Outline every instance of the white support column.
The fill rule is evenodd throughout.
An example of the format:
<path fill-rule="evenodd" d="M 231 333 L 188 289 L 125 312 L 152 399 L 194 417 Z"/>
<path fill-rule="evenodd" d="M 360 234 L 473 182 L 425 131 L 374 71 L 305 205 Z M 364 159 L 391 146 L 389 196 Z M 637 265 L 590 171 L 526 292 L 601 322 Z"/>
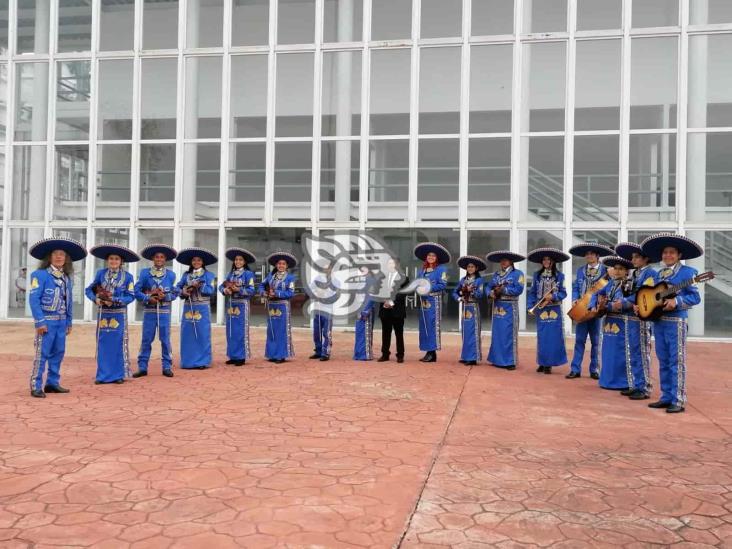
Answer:
<path fill-rule="evenodd" d="M 412 0 L 412 37 L 410 75 L 410 130 L 409 153 L 409 180 L 408 203 L 408 217 L 409 227 L 413 228 L 418 218 L 418 162 L 419 144 L 418 140 L 419 130 L 419 107 L 420 51 L 418 46 L 420 31 L 421 0 Z"/>
<path fill-rule="evenodd" d="M 619 148 L 620 154 L 619 203 L 620 241 L 627 241 L 627 227 L 629 218 L 628 211 L 629 200 L 628 195 L 629 190 L 630 156 L 630 138 L 629 134 L 630 120 L 630 90 L 631 64 L 632 60 L 631 53 L 631 41 L 630 37 L 631 17 L 632 13 L 630 0 L 623 0 L 622 22 L 623 26 L 621 75 L 620 125 Z"/>
<path fill-rule="evenodd" d="M 370 76 L 371 54 L 368 46 L 371 35 L 371 24 L 372 0 L 364 0 L 363 30 L 362 34 L 364 42 L 362 53 L 361 88 L 360 151 L 359 196 L 359 230 L 365 230 L 368 211 L 370 175 L 369 173 L 370 157 L 370 145 L 369 141 L 370 129 Z"/>
<path fill-rule="evenodd" d="M 90 70 L 89 133 L 89 140 L 87 174 L 87 190 L 88 196 L 86 228 L 88 242 L 96 239 L 94 224 L 96 204 L 97 178 L 97 144 L 98 134 L 97 113 L 99 82 L 98 60 L 96 56 L 99 42 L 99 2 L 93 2 L 92 7 L 91 51 Z M 93 303 L 87 299 L 83 299 L 83 319 L 89 321 L 93 316 Z M 137 272 L 136 262 L 126 266 L 134 277 Z M 136 300 L 131 305 L 129 317 L 135 319 Z M 86 263 L 93 263 L 91 257 Z M 92 280 L 87 276 L 86 281 Z"/>
<path fill-rule="evenodd" d="M 276 79 L 277 61 L 275 51 L 277 36 L 277 21 L 278 11 L 277 0 L 270 0 L 269 23 L 268 81 L 267 92 L 266 150 L 265 169 L 265 190 L 264 223 L 266 227 L 271 226 L 273 217 L 274 180 L 275 158 L 275 144 L 274 140 L 275 128 L 275 115 Z"/>
<path fill-rule="evenodd" d="M 528 209 L 528 153 L 522 146 L 521 129 L 528 117 L 527 101 L 522 101 L 525 70 L 524 65 L 524 53 L 520 38 L 523 4 L 521 0 L 517 0 L 515 4 L 514 19 L 514 28 L 512 90 L 511 158 L 510 215 L 510 249 L 526 255 L 526 241 L 520 238 L 519 221 Z M 519 329 L 523 331 L 526 327 L 526 291 L 519 297 Z"/>
<path fill-rule="evenodd" d="M 471 53 L 469 42 L 471 13 L 471 0 L 463 0 L 461 64 L 461 80 L 459 112 L 460 119 L 459 156 L 458 207 L 458 217 L 462 243 L 465 234 L 468 215 L 469 177 L 469 143 L 470 87 L 471 69 L 470 65 Z"/>
<path fill-rule="evenodd" d="M 316 9 L 315 28 L 315 51 L 313 57 L 313 97 L 312 101 L 313 122 L 312 126 L 313 130 L 312 138 L 311 161 L 311 224 L 313 228 L 317 228 L 320 208 L 320 172 L 321 150 L 321 132 L 322 118 L 321 114 L 322 104 L 321 98 L 322 84 L 322 54 L 323 19 L 324 11 L 323 0 L 315 0 Z"/>

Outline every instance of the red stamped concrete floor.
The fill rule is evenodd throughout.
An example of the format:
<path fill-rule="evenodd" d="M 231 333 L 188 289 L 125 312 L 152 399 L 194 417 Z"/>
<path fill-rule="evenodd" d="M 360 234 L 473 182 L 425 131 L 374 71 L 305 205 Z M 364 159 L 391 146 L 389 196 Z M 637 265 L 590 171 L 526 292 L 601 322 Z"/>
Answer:
<path fill-rule="evenodd" d="M 459 335 L 445 335 L 438 364 L 420 364 L 414 334 L 409 334 L 406 364 L 350 361 L 353 334 L 336 334 L 334 358 L 328 363 L 309 361 L 309 333 L 295 332 L 297 360 L 278 366 L 261 360 L 263 331 L 253 330 L 255 359 L 242 368 L 223 366 L 224 330 L 215 329 L 216 366 L 208 371 L 177 371 L 173 380 L 160 376 L 157 348 L 148 377 L 113 386 L 93 386 L 93 326 L 77 326 L 71 337 L 62 374 L 71 394 L 32 400 L 27 393 L 33 348 L 30 324 L 2 324 L 0 407 L 0 547 L 217 548 L 240 547 L 380 547 L 471 548 L 494 547 L 732 547 L 732 344 L 689 344 L 689 403 L 686 414 L 668 415 L 599 388 L 588 378 L 564 380 L 565 367 L 551 376 L 535 373 L 533 338 L 520 338 L 520 369 L 511 373 L 484 365 L 468 368 L 456 363 Z M 131 328 L 130 350 L 136 356 L 140 329 Z"/>

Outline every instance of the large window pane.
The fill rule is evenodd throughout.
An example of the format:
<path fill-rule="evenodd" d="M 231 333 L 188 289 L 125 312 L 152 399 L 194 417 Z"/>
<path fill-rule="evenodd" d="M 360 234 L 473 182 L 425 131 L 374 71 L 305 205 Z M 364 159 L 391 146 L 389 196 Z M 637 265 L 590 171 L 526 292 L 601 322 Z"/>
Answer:
<path fill-rule="evenodd" d="M 88 175 L 89 153 L 88 145 L 57 145 L 55 149 L 55 164 L 54 201 L 53 218 L 58 220 L 75 219 L 88 219 L 88 214 L 87 206 L 88 202 Z"/>
<path fill-rule="evenodd" d="M 101 51 L 132 50 L 133 48 L 134 27 L 135 23 L 134 14 L 134 0 L 101 0 L 100 13 L 100 44 L 99 48 Z"/>
<path fill-rule="evenodd" d="M 85 288 L 85 278 L 84 278 L 86 258 L 73 264 L 74 273 L 73 276 L 73 290 L 72 294 L 73 304 L 73 319 L 82 319 L 83 315 L 84 303 L 86 299 L 84 292 Z M 57 228 L 52 231 L 53 237 L 74 239 L 86 246 L 86 229 L 75 229 Z"/>
<path fill-rule="evenodd" d="M 511 153 L 511 138 L 500 138 L 486 139 L 472 138 L 469 145 L 468 174 L 468 218 L 475 220 L 508 220 L 510 216 Z"/>
<path fill-rule="evenodd" d="M 359 135 L 361 130 L 361 51 L 342 51 L 340 52 L 327 52 L 323 54 L 322 115 L 322 121 L 321 134 L 325 136 L 342 136 Z"/>
<path fill-rule="evenodd" d="M 89 112 L 91 92 L 90 85 L 90 61 L 70 61 L 57 63 L 56 127 L 56 140 L 84 140 L 89 138 Z"/>
<path fill-rule="evenodd" d="M 471 14 L 472 24 L 471 34 L 474 36 L 483 35 L 490 35 L 513 34 L 514 6 L 514 0 L 472 0 L 472 10 Z"/>
<path fill-rule="evenodd" d="M 138 251 L 153 243 L 165 243 L 172 245 L 174 240 L 173 229 L 152 228 L 150 229 L 140 229 L 138 232 Z M 136 321 L 143 321 L 143 307 L 136 307 Z M 142 269 L 150 266 L 152 263 L 144 259 L 139 263 L 138 272 Z M 170 263 L 168 267 L 172 267 L 176 263 Z M 176 307 L 175 301 L 172 307 Z"/>
<path fill-rule="evenodd" d="M 10 255 L 9 267 L 10 273 L 8 287 L 8 299 L 9 303 L 8 318 L 33 318 L 27 299 L 27 291 L 31 286 L 31 274 L 38 266 L 40 262 L 29 255 L 28 250 L 33 244 L 44 237 L 43 228 L 35 228 L 31 229 L 9 229 Z"/>
<path fill-rule="evenodd" d="M 524 65 L 529 75 L 524 79 L 523 104 L 529 112 L 529 117 L 523 116 L 522 131 L 555 131 L 564 129 L 565 89 L 565 59 L 566 45 L 562 42 L 554 43 L 537 43 L 524 45 Z"/>
<path fill-rule="evenodd" d="M 310 219 L 310 212 L 312 173 L 312 142 L 296 143 L 279 143 L 275 144 L 274 202 L 274 218 L 278 220 L 299 219 Z"/>
<path fill-rule="evenodd" d="M 266 133 L 267 105 L 267 78 L 268 64 L 266 55 L 248 55 L 244 56 L 232 56 L 231 61 L 231 88 L 230 92 L 231 102 L 230 108 L 232 117 L 230 131 L 232 137 L 264 137 Z"/>
<path fill-rule="evenodd" d="M 620 113 L 621 75 L 621 40 L 593 40 L 591 41 L 578 41 L 576 47 L 575 130 L 619 130 Z"/>
<path fill-rule="evenodd" d="M 222 57 L 188 57 L 186 61 L 186 99 L 185 138 L 217 138 L 221 136 L 221 81 Z"/>
<path fill-rule="evenodd" d="M 632 220 L 674 221 L 676 217 L 675 207 L 676 201 L 676 134 L 657 134 L 643 135 L 635 134 L 630 136 L 628 216 Z"/>
<path fill-rule="evenodd" d="M 541 0 L 531 2 L 525 7 L 523 32 L 528 33 L 553 32 L 567 31 L 567 0 Z"/>
<path fill-rule="evenodd" d="M 692 134 L 688 135 L 687 168 L 687 219 L 698 222 L 729 222 L 732 217 L 732 152 L 732 133 L 709 133 L 705 134 Z"/>
<path fill-rule="evenodd" d="M 229 188 L 228 194 L 229 206 L 228 219 L 233 220 L 262 219 L 264 212 L 266 169 L 266 143 L 236 143 L 231 145 L 230 151 Z"/>
<path fill-rule="evenodd" d="M 4 151 L 0 153 L 0 222 L 5 218 L 4 205 L 5 207 L 5 200 L 4 196 L 6 183 L 5 178 L 4 172 L 7 159 Z M 3 235 L 0 231 L 0 237 Z"/>
<path fill-rule="evenodd" d="M 576 27 L 578 31 L 590 30 L 613 29 L 617 29 L 622 27 L 622 0 L 578 0 L 577 9 L 577 23 Z"/>
<path fill-rule="evenodd" d="M 713 24 L 728 23 L 732 22 L 732 3 L 727 0 L 690 0 L 690 24 L 694 25 L 701 24 Z"/>
<path fill-rule="evenodd" d="M 368 219 L 376 220 L 406 219 L 408 214 L 407 207 L 409 192 L 409 144 L 407 140 L 372 140 L 369 149 L 369 164 Z"/>
<path fill-rule="evenodd" d="M 638 38 L 632 40 L 632 49 L 630 125 L 631 129 L 672 128 L 676 127 L 677 76 L 677 37 L 661 37 L 659 38 Z"/>
<path fill-rule="evenodd" d="M 284 44 L 313 43 L 315 31 L 315 0 L 299 0 L 295 2 L 284 0 L 278 0 L 278 20 L 277 43 Z"/>
<path fill-rule="evenodd" d="M 522 206 L 522 217 L 528 221 L 551 221 L 563 219 L 564 167 L 564 137 L 524 137 L 522 141 L 522 163 L 521 168 L 522 200 L 527 201 Z"/>
<path fill-rule="evenodd" d="M 421 65 L 420 76 L 419 130 L 420 134 L 439 133 L 458 133 L 460 118 L 459 114 L 461 71 L 461 48 L 426 48 L 421 51 L 420 60 Z"/>
<path fill-rule="evenodd" d="M 690 36 L 689 41 L 689 105 L 688 109 L 689 127 L 715 127 L 732 126 L 732 87 L 729 80 L 729 76 L 732 72 L 732 57 L 730 53 L 732 49 L 732 34 L 720 34 L 707 36 Z"/>
<path fill-rule="evenodd" d="M 187 0 L 187 13 L 186 48 L 220 47 L 222 45 L 223 33 L 223 0 Z"/>
<path fill-rule="evenodd" d="M 8 65 L 3 62 L 0 66 L 0 139 L 3 140 L 7 138 L 7 124 L 8 120 L 7 103 L 9 90 L 8 87 Z"/>
<path fill-rule="evenodd" d="M 269 0 L 234 0 L 232 8 L 232 46 L 244 46 L 267 45 L 269 38 Z"/>
<path fill-rule="evenodd" d="M 420 204 L 418 211 L 420 220 L 434 219 L 439 220 L 456 220 L 458 216 L 459 147 L 459 139 L 421 139 L 419 143 L 418 166 L 418 194 L 417 199 Z"/>
<path fill-rule="evenodd" d="M 98 139 L 132 139 L 132 98 L 133 76 L 133 60 L 100 60 L 99 64 L 98 93 Z"/>
<path fill-rule="evenodd" d="M 372 0 L 372 29 L 371 40 L 407 39 L 411 37 L 412 19 L 412 0 Z"/>
<path fill-rule="evenodd" d="M 49 34 L 50 12 L 50 2 L 47 0 L 17 0 L 17 7 L 16 17 L 17 25 L 17 53 L 49 53 Z"/>
<path fill-rule="evenodd" d="M 11 218 L 15 220 L 42 221 L 45 217 L 46 175 L 46 145 L 34 145 L 32 146 L 15 146 L 13 153 L 13 184 Z"/>
<path fill-rule="evenodd" d="M 363 0 L 324 0 L 323 42 L 357 42 L 362 40 L 363 16 Z"/>
<path fill-rule="evenodd" d="M 142 59 L 142 68 L 141 131 L 141 139 L 156 139 L 175 138 L 176 128 L 177 102 L 176 98 L 177 76 L 177 59 Z"/>
<path fill-rule="evenodd" d="M 554 247 L 559 249 L 563 249 L 563 236 L 561 231 L 528 230 L 529 231 L 520 231 L 520 242 L 522 243 L 520 252 L 527 253 L 537 248 L 544 247 Z M 526 289 L 521 299 L 527 299 L 523 296 L 527 294 L 533 282 L 533 276 L 535 272 L 542 268 L 540 264 L 525 261 L 525 273 Z M 536 315 L 528 315 L 525 311 L 525 307 L 521 307 L 519 312 L 521 327 L 530 332 L 536 332 Z M 571 268 L 567 263 L 557 264 L 557 270 L 565 272 L 565 288 L 569 289 L 572 277 Z"/>
<path fill-rule="evenodd" d="M 421 5 L 421 21 L 420 38 L 426 38 L 456 37 L 462 35 L 462 0 L 422 0 Z"/>
<path fill-rule="evenodd" d="M 207 143 L 194 144 L 185 144 L 183 180 L 182 221 L 191 221 L 203 219 L 210 220 L 219 218 L 220 187 L 220 145 Z"/>
<path fill-rule="evenodd" d="M 140 162 L 139 219 L 149 219 L 168 220 L 173 218 L 175 191 L 175 172 L 176 150 L 174 144 L 141 144 L 140 149 Z"/>
<path fill-rule="evenodd" d="M 95 242 L 98 245 L 104 243 L 112 244 L 129 247 L 129 228 L 98 228 L 94 230 Z M 104 268 L 106 261 L 102 259 L 91 256 L 87 256 L 94 262 L 94 271 Z M 131 264 L 126 264 L 122 266 L 126 270 L 131 270 Z"/>
<path fill-rule="evenodd" d="M 49 66 L 47 62 L 38 63 L 18 64 L 16 68 L 16 98 L 15 121 L 15 141 L 45 141 L 47 137 L 48 80 L 49 76 Z"/>
<path fill-rule="evenodd" d="M 9 38 L 8 34 L 9 30 L 8 28 L 9 18 L 9 0 L 3 0 L 0 4 L 0 56 L 8 56 Z"/>
<path fill-rule="evenodd" d="M 178 13 L 179 9 L 177 0 L 165 0 L 161 1 L 153 0 L 143 0 L 144 4 L 143 35 L 143 48 L 147 50 L 158 49 L 168 49 L 177 48 L 178 44 Z"/>
<path fill-rule="evenodd" d="M 706 284 L 698 285 L 699 290 L 703 297 L 702 304 L 694 308 L 690 314 L 689 331 L 690 335 L 703 335 L 709 337 L 732 337 L 732 295 L 729 291 L 729 285 L 732 280 L 732 231 L 723 231 L 711 230 L 707 231 L 688 231 L 687 235 L 705 247 L 704 257 L 686 262 L 701 272 L 710 270 L 715 273 L 716 278 Z"/>
<path fill-rule="evenodd" d="M 673 26 L 678 25 L 679 8 L 679 4 L 678 0 L 633 0 L 632 25 L 634 28 L 645 27 L 652 27 Z"/>
<path fill-rule="evenodd" d="M 513 45 L 496 45 L 494 46 L 477 46 L 471 48 L 470 119 L 470 133 L 507 132 L 511 131 L 511 126 Z"/>
<path fill-rule="evenodd" d="M 87 51 L 91 50 L 91 35 L 92 7 L 91 3 L 84 0 L 59 0 L 58 5 L 58 25 L 57 52 L 70 52 Z"/>
<path fill-rule="evenodd" d="M 397 50 L 376 50 L 372 52 L 371 61 L 371 83 L 370 96 L 371 126 L 370 135 L 409 134 L 410 90 L 410 59 L 411 55 L 409 49 L 399 49 Z"/>
<path fill-rule="evenodd" d="M 278 137 L 312 136 L 313 128 L 312 112 L 313 104 L 313 55 L 309 53 L 302 53 L 298 54 L 280 54 L 277 58 L 276 110 L 275 133 Z"/>
<path fill-rule="evenodd" d="M 95 215 L 96 219 L 129 219 L 129 210 L 131 191 L 131 145 L 119 144 L 111 144 L 109 145 L 98 145 L 97 150 L 96 211 Z"/>
<path fill-rule="evenodd" d="M 327 220 L 343 221 L 358 220 L 359 210 L 360 143 L 356 141 L 331 141 L 322 143 L 321 152 L 320 183 L 320 219 Z"/>
<path fill-rule="evenodd" d="M 619 136 L 607 135 L 601 136 L 576 136 L 574 144 L 574 178 L 573 199 L 574 219 L 584 221 L 618 221 L 619 157 Z"/>

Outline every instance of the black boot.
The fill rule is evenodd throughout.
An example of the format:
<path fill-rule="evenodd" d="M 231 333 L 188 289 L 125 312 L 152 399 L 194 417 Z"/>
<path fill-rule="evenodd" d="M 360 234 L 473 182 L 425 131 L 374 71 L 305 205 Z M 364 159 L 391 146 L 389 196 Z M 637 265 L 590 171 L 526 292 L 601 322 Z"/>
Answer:
<path fill-rule="evenodd" d="M 317 353 L 315 353 L 310 356 L 309 355 L 309 359 L 320 359 L 321 357 L 321 355 Z"/>
<path fill-rule="evenodd" d="M 590 375 L 591 379 L 595 380 L 599 380 L 599 374 L 596 372 L 591 372 Z"/>
<path fill-rule="evenodd" d="M 330 357 L 326 355 L 324 355 L 319 358 L 320 361 L 328 361 Z"/>
<path fill-rule="evenodd" d="M 226 361 L 225 364 L 230 365 L 234 364 L 236 361 L 232 359 L 230 359 Z"/>
<path fill-rule="evenodd" d="M 649 404 L 648 407 L 651 408 L 660 409 L 669 408 L 673 405 L 669 402 L 667 402 L 659 400 L 659 401 L 654 402 Z"/>
<path fill-rule="evenodd" d="M 46 398 L 46 394 L 41 390 L 32 390 L 31 392 L 31 396 L 37 398 Z"/>
<path fill-rule="evenodd" d="M 168 369 L 163 371 L 163 376 L 168 377 L 174 377 L 173 371 Z"/>
<path fill-rule="evenodd" d="M 633 392 L 633 393 L 629 395 L 629 399 L 634 400 L 643 400 L 648 399 L 651 397 L 644 391 L 638 390 Z"/>
<path fill-rule="evenodd" d="M 538 366 L 536 370 L 537 373 L 543 373 L 544 371 L 544 366 Z"/>
<path fill-rule="evenodd" d="M 437 356 L 435 351 L 428 352 L 427 359 L 422 361 L 429 363 L 436 362 L 437 360 Z"/>
<path fill-rule="evenodd" d="M 671 405 L 666 409 L 666 413 L 681 413 L 685 411 L 685 407 L 678 405 Z"/>
<path fill-rule="evenodd" d="M 134 378 L 138 378 L 147 376 L 148 375 L 147 371 L 140 371 L 133 373 L 132 377 Z"/>
<path fill-rule="evenodd" d="M 568 379 L 577 379 L 578 377 L 582 377 L 581 374 L 580 374 L 576 372 L 569 372 L 565 377 Z"/>
<path fill-rule="evenodd" d="M 71 391 L 70 390 L 59 385 L 46 385 L 44 388 L 44 392 L 47 393 L 68 393 Z"/>
<path fill-rule="evenodd" d="M 404 361 L 404 357 L 401 356 L 397 356 L 397 363 L 403 363 Z"/>
<path fill-rule="evenodd" d="M 389 361 L 389 356 L 387 355 L 383 355 L 377 359 L 377 362 L 384 362 Z"/>
<path fill-rule="evenodd" d="M 544 369 L 543 373 L 546 374 L 552 374 L 552 368 L 550 367 L 544 367 Z"/>

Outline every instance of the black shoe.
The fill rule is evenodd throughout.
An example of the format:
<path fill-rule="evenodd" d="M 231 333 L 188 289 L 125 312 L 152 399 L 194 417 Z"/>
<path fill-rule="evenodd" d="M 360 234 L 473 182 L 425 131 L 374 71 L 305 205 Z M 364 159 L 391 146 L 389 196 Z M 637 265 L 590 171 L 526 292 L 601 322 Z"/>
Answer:
<path fill-rule="evenodd" d="M 620 394 L 623 396 L 629 396 L 634 393 L 635 393 L 635 389 L 629 388 L 627 388 L 622 390 L 621 389 Z"/>
<path fill-rule="evenodd" d="M 673 405 L 669 402 L 660 401 L 660 400 L 649 404 L 648 407 L 651 408 L 660 409 L 669 408 Z"/>
<path fill-rule="evenodd" d="M 581 374 L 576 372 L 571 372 L 566 375 L 565 376 L 566 379 L 573 379 L 580 378 L 581 376 Z"/>
<path fill-rule="evenodd" d="M 595 380 L 599 380 L 599 374 L 596 372 L 591 372 L 590 375 L 591 379 Z"/>
<path fill-rule="evenodd" d="M 544 374 L 552 374 L 552 368 L 550 367 L 544 367 Z"/>
<path fill-rule="evenodd" d="M 133 373 L 132 377 L 134 378 L 138 378 L 147 376 L 148 375 L 147 371 L 140 371 Z"/>
<path fill-rule="evenodd" d="M 317 353 L 312 354 L 314 355 L 309 356 L 309 359 L 320 359 L 321 357 L 321 355 Z"/>
<path fill-rule="evenodd" d="M 70 393 L 70 390 L 59 385 L 54 386 L 52 385 L 46 385 L 44 388 L 44 392 L 47 393 Z"/>
<path fill-rule="evenodd" d="M 389 356 L 383 355 L 377 359 L 377 362 L 384 362 L 389 361 Z"/>
<path fill-rule="evenodd" d="M 204 366 L 200 366 L 198 367 L 194 368 L 200 370 L 204 370 L 208 367 Z"/>
<path fill-rule="evenodd" d="M 275 363 L 280 364 L 282 364 L 286 362 L 286 360 L 284 359 L 279 359 L 275 360 Z"/>
<path fill-rule="evenodd" d="M 513 371 L 516 370 L 516 366 L 514 365 L 510 366 L 509 366 L 505 368 L 505 369 L 509 371 Z"/>
<path fill-rule="evenodd" d="M 46 394 L 41 390 L 32 390 L 30 394 L 31 394 L 32 397 L 39 398 L 46 398 Z"/>
<path fill-rule="evenodd" d="M 226 361 L 225 364 L 230 365 L 235 364 L 236 361 L 232 359 L 230 359 Z"/>
<path fill-rule="evenodd" d="M 163 376 L 168 377 L 174 377 L 172 370 L 164 370 L 163 372 Z"/>
<path fill-rule="evenodd" d="M 98 380 L 95 380 L 94 383 L 96 385 L 100 385 L 104 383 Z"/>
<path fill-rule="evenodd" d="M 240 367 L 244 365 L 245 364 L 245 360 L 238 360 L 231 363 L 235 366 Z"/>
<path fill-rule="evenodd" d="M 119 379 L 112 382 L 115 384 L 122 384 L 124 383 L 124 379 Z"/>
<path fill-rule="evenodd" d="M 466 361 L 463 363 L 467 366 L 475 366 L 477 365 L 477 361 Z"/>
<path fill-rule="evenodd" d="M 422 362 L 429 362 L 431 359 L 431 352 L 426 352 L 424 356 L 420 359 L 418 359 Z"/>
<path fill-rule="evenodd" d="M 671 405 L 666 409 L 666 413 L 681 413 L 685 411 L 685 409 L 683 406 L 675 405 Z"/>
<path fill-rule="evenodd" d="M 397 357 L 397 363 L 402 363 L 404 362 L 404 358 L 402 357 Z"/>
<path fill-rule="evenodd" d="M 468 361 L 461 359 L 458 361 L 463 364 L 466 364 Z"/>
<path fill-rule="evenodd" d="M 328 356 L 327 356 L 324 355 L 319 358 L 320 361 L 327 361 L 331 358 Z"/>
<path fill-rule="evenodd" d="M 650 397 L 647 393 L 643 391 L 637 390 L 630 394 L 629 397 L 630 400 L 642 400 L 649 399 Z"/>
<path fill-rule="evenodd" d="M 543 373 L 544 369 L 544 367 L 542 366 L 538 366 L 536 370 L 537 373 Z"/>
<path fill-rule="evenodd" d="M 426 356 L 419 360 L 426 363 L 432 363 L 437 361 L 437 357 L 436 352 L 432 351 L 426 354 Z"/>

